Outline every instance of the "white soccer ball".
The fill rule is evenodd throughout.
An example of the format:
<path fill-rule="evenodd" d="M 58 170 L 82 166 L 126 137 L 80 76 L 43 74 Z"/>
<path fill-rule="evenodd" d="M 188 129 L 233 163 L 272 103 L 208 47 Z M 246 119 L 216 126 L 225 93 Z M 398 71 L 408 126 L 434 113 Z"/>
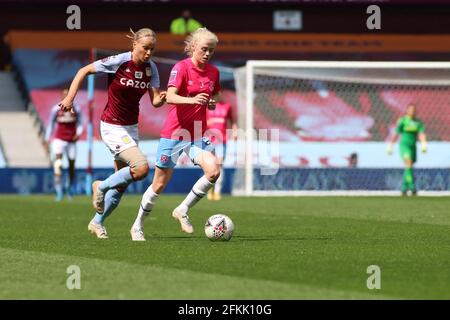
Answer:
<path fill-rule="evenodd" d="M 234 224 L 230 218 L 226 215 L 222 214 L 217 214 L 212 216 L 206 221 L 204 229 L 206 236 L 212 241 L 227 241 L 231 239 L 234 229 Z"/>

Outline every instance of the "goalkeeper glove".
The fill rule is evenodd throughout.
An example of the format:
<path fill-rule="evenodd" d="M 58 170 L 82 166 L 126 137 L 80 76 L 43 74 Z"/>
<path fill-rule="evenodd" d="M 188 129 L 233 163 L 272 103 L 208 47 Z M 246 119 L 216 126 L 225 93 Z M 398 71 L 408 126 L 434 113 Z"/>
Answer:
<path fill-rule="evenodd" d="M 393 151 L 393 145 L 394 144 L 390 143 L 387 145 L 387 149 L 386 151 L 388 155 L 392 155 Z"/>
<path fill-rule="evenodd" d="M 421 149 L 422 153 L 426 153 L 427 151 L 427 144 L 426 142 L 422 142 L 421 145 Z"/>

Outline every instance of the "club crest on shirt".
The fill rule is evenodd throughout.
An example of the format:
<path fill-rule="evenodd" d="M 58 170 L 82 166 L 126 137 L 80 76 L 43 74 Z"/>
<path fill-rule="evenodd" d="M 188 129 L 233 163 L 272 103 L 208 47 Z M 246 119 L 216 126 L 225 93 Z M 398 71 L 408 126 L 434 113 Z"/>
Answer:
<path fill-rule="evenodd" d="M 135 71 L 135 78 L 138 79 L 142 79 L 143 73 L 144 72 L 139 71 Z"/>
<path fill-rule="evenodd" d="M 170 75 L 169 82 L 175 81 L 177 74 L 178 71 L 176 70 L 172 70 L 174 71 L 171 71 Z"/>
<path fill-rule="evenodd" d="M 146 67 L 145 72 L 146 72 L 146 76 L 149 77 L 152 75 L 152 72 L 150 67 Z"/>
<path fill-rule="evenodd" d="M 122 141 L 126 144 L 130 143 L 131 141 L 130 137 L 126 135 L 125 135 L 121 137 Z"/>

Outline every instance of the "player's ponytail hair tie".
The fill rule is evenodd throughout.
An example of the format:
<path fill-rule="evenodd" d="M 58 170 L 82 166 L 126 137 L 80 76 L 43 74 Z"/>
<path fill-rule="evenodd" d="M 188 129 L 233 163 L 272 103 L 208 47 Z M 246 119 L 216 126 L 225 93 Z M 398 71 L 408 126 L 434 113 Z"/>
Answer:
<path fill-rule="evenodd" d="M 130 34 L 126 37 L 132 40 L 132 42 L 136 41 L 141 38 L 146 37 L 152 37 L 156 42 L 156 33 L 152 30 L 148 28 L 144 28 L 140 29 L 136 32 L 133 31 L 131 27 L 130 30 Z"/>
<path fill-rule="evenodd" d="M 184 51 L 187 55 L 191 57 L 193 53 L 195 46 L 200 40 L 201 39 L 205 39 L 213 41 L 216 45 L 219 41 L 217 36 L 212 32 L 207 29 L 208 28 L 203 27 L 198 29 L 192 33 L 187 36 L 185 42 L 185 47 Z"/>

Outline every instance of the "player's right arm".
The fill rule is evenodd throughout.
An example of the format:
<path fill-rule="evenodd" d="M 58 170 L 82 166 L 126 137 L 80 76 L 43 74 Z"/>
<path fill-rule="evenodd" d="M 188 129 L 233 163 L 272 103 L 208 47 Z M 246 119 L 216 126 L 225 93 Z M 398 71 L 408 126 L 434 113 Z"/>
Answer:
<path fill-rule="evenodd" d="M 167 90 L 167 102 L 170 104 L 181 104 L 200 105 L 204 105 L 208 103 L 209 99 L 209 95 L 206 93 L 200 93 L 198 94 L 194 97 L 185 97 L 178 95 L 178 88 L 174 87 L 169 87 Z"/>
<path fill-rule="evenodd" d="M 61 110 L 74 112 L 73 109 L 73 102 L 78 91 L 82 83 L 87 76 L 87 75 L 97 73 L 93 63 L 80 68 L 72 81 L 67 95 L 59 104 Z"/>
<path fill-rule="evenodd" d="M 400 134 L 401 134 L 403 127 L 403 121 L 401 117 L 397 122 L 397 126 L 396 127 L 395 132 L 389 140 L 388 143 L 387 148 L 387 152 L 389 155 L 392 154 L 393 150 L 393 146 L 396 142 L 398 139 Z"/>
<path fill-rule="evenodd" d="M 162 106 L 166 101 L 166 91 L 161 91 L 160 88 L 160 81 L 159 74 L 158 70 L 156 66 L 152 61 L 151 63 L 152 75 L 150 83 L 150 87 L 148 91 L 152 105 L 156 108 L 158 108 Z"/>
<path fill-rule="evenodd" d="M 54 128 L 56 123 L 56 120 L 58 109 L 56 106 L 51 109 L 51 110 L 49 118 L 47 123 L 47 127 L 45 132 L 44 141 L 44 145 L 45 149 L 48 149 L 51 136 L 52 136 Z"/>
<path fill-rule="evenodd" d="M 193 97 L 187 97 L 179 95 L 179 89 L 187 85 L 186 76 L 186 71 L 182 64 L 177 63 L 171 71 L 168 83 L 168 87 L 166 95 L 166 99 L 167 103 L 176 105 L 180 104 L 197 105 L 206 105 L 211 97 L 206 93 L 200 93 Z"/>

